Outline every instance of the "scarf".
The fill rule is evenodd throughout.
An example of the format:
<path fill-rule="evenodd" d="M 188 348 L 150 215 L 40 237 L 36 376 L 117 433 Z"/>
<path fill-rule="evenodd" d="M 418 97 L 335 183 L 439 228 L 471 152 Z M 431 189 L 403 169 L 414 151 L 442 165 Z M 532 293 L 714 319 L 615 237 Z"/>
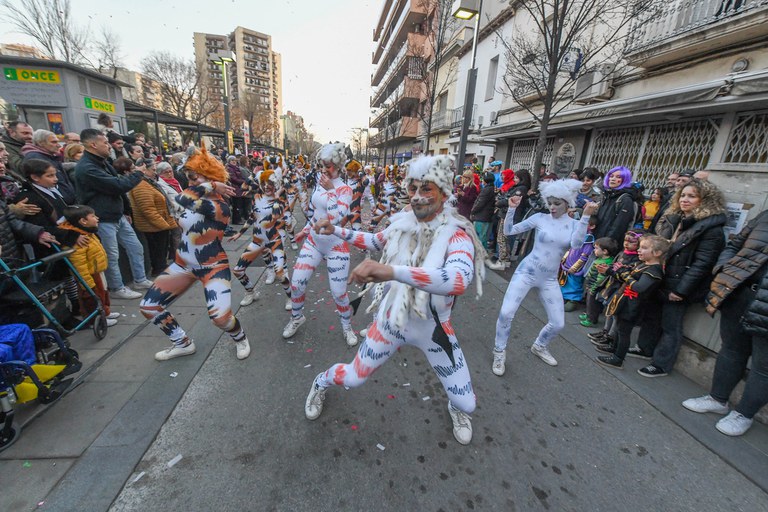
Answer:
<path fill-rule="evenodd" d="M 502 171 L 501 175 L 502 177 L 502 181 L 501 192 L 504 193 L 508 192 L 515 185 L 514 178 L 514 172 L 510 169 Z"/>
<path fill-rule="evenodd" d="M 414 267 L 440 268 L 444 266 L 448 244 L 457 229 L 463 229 L 472 240 L 475 248 L 474 263 L 477 298 L 482 297 L 482 283 L 485 273 L 485 251 L 470 222 L 459 215 L 454 208 L 445 205 L 443 210 L 431 222 L 419 222 L 412 211 L 403 211 L 391 218 L 392 222 L 387 231 L 387 242 L 380 262 L 389 265 L 402 265 Z M 432 318 L 429 293 L 397 281 L 392 281 L 375 284 L 373 301 L 366 311 L 371 314 L 382 301 L 384 306 L 380 309 L 376 319 L 382 324 L 389 318 L 396 329 L 402 329 L 406 324 L 410 313 L 421 319 Z"/>
<path fill-rule="evenodd" d="M 173 188 L 176 192 L 181 193 L 182 189 L 177 179 L 175 178 L 159 178 L 161 179 L 167 184 Z"/>

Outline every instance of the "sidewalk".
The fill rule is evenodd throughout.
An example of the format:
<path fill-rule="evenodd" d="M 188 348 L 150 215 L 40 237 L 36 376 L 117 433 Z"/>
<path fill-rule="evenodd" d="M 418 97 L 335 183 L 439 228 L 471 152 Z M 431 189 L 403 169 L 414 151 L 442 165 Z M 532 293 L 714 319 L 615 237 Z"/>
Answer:
<path fill-rule="evenodd" d="M 71 338 L 73 347 L 80 352 L 84 367 L 69 392 L 58 402 L 47 407 L 31 405 L 21 409 L 22 433 L 16 444 L 0 455 L 3 491 L 0 495 L 0 510 L 107 510 L 132 474 L 222 335 L 209 321 L 198 290 L 191 290 L 173 305 L 173 310 L 195 341 L 199 355 L 161 364 L 154 361 L 153 354 L 167 344 L 165 338 L 138 313 L 138 301 L 115 301 L 114 310 L 125 314 L 104 340 L 98 343 L 89 330 Z M 645 379 L 635 372 L 642 361 L 628 361 L 624 370 L 603 369 L 609 382 L 615 377 L 617 386 L 623 385 L 762 489 L 768 492 L 768 427 L 758 423 L 742 438 L 728 438 L 715 430 L 716 416 L 691 413 L 680 406 L 681 400 L 706 393 L 703 389 L 676 373 L 662 379 Z M 597 354 L 585 336 L 586 330 L 577 324 L 576 313 L 568 314 L 562 338 L 590 360 Z M 535 292 L 526 299 L 522 307 L 543 323 L 546 319 Z M 488 271 L 486 286 L 505 292 L 507 282 L 503 275 Z M 553 343 L 555 357 L 561 351 L 562 339 Z M 477 361 L 474 372 L 491 371 L 480 366 L 486 362 Z M 241 245 L 227 244 L 231 254 L 237 253 Z M 488 321 L 495 320 L 496 311 L 488 311 Z M 255 277 L 264 269 L 256 268 Z M 206 410 L 198 412 L 204 418 Z M 232 300 L 239 301 L 239 293 Z"/>

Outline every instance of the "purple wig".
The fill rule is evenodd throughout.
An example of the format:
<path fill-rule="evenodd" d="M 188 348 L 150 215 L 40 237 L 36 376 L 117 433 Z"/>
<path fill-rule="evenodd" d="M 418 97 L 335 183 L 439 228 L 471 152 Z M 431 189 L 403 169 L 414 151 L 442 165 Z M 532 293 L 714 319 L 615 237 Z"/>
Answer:
<path fill-rule="evenodd" d="M 610 190 L 609 183 L 609 179 L 612 174 L 618 173 L 622 180 L 620 185 L 614 189 L 619 190 L 627 188 L 632 185 L 632 175 L 631 171 L 627 168 L 623 166 L 619 166 L 612 169 L 607 172 L 604 178 L 603 186 L 605 190 Z"/>

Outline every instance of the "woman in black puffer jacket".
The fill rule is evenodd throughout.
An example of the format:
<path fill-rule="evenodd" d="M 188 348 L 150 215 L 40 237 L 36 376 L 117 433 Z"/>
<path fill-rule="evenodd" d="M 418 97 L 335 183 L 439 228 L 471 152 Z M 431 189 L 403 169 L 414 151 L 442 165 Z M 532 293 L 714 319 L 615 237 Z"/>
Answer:
<path fill-rule="evenodd" d="M 621 246 L 627 231 L 633 225 L 635 218 L 636 190 L 632 186 L 632 173 L 627 167 L 616 167 L 607 172 L 603 181 L 604 189 L 603 197 L 596 217 L 596 225 L 593 231 L 595 239 L 606 237 L 613 239 Z"/>
<path fill-rule="evenodd" d="M 712 271 L 725 245 L 724 227 L 726 223 L 725 204 L 722 192 L 714 185 L 706 181 L 692 180 L 688 185 L 677 191 L 665 215 L 668 232 L 658 234 L 671 240 L 672 244 L 666 256 L 665 274 L 661 300 L 657 305 L 650 304 L 644 320 L 637 347 L 629 350 L 636 356 L 647 358 L 652 355 L 652 363 L 638 371 L 641 375 L 649 377 L 664 376 L 672 370 L 682 342 L 682 320 L 689 304 L 703 302 L 712 278 Z"/>
<path fill-rule="evenodd" d="M 729 415 L 717 422 L 716 427 L 722 433 L 733 436 L 742 435 L 751 427 L 754 415 L 768 403 L 768 210 L 762 212 L 728 243 L 715 268 L 715 275 L 707 299 L 707 310 L 712 316 L 718 308 L 721 312 L 720 329 L 722 345 L 717 357 L 710 394 L 702 397 L 689 399 L 683 402 L 683 406 L 692 411 L 701 413 L 712 412 Z M 741 400 L 735 408 L 729 412 L 728 399 L 745 372 L 750 355 L 752 363 Z"/>
<path fill-rule="evenodd" d="M 513 256 L 512 252 L 515 240 L 515 235 L 507 236 L 503 234 L 503 226 L 508 208 L 509 198 L 516 195 L 522 197 L 521 205 L 515 210 L 514 223 L 520 223 L 529 208 L 528 193 L 531 187 L 531 180 L 530 173 L 526 168 L 515 171 L 508 169 L 502 172 L 503 184 L 496 197 L 496 216 L 498 220 L 497 237 L 498 259 L 495 267 L 499 269 L 502 264 L 505 268 L 511 265 Z"/>
<path fill-rule="evenodd" d="M 473 223 L 478 236 L 484 247 L 488 250 L 488 237 L 490 228 L 492 224 L 495 206 L 495 200 L 496 194 L 494 185 L 495 177 L 492 173 L 486 172 L 483 177 L 483 186 L 471 210 L 470 219 Z"/>

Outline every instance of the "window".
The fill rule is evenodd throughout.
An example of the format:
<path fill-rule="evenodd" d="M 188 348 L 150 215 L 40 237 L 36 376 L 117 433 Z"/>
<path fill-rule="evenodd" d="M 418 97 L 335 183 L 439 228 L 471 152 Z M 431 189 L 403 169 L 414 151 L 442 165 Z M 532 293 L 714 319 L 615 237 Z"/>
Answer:
<path fill-rule="evenodd" d="M 486 88 L 485 101 L 488 101 L 494 98 L 495 88 L 495 83 L 497 78 L 499 59 L 498 55 L 490 60 Z"/>

